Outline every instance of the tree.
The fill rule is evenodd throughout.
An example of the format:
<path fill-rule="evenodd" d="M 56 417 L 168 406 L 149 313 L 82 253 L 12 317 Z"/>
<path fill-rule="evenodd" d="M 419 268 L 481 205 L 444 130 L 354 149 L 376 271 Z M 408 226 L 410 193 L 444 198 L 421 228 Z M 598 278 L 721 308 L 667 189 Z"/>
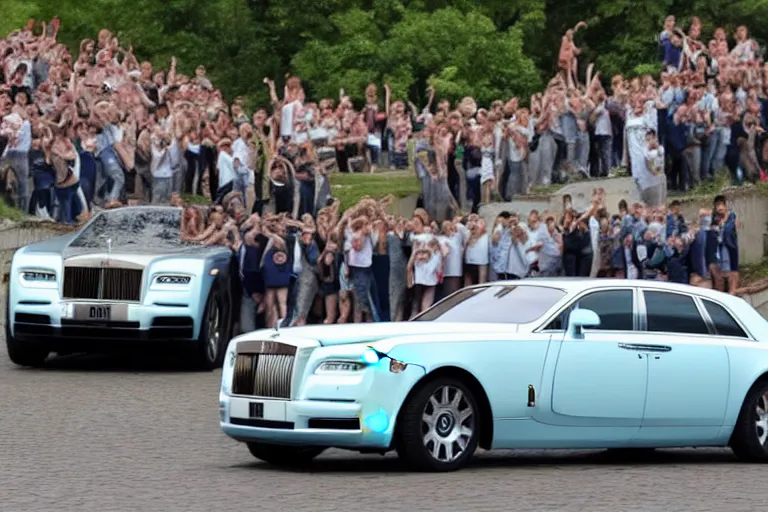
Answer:
<path fill-rule="evenodd" d="M 368 82 L 389 82 L 395 97 L 422 100 L 428 83 L 435 85 L 440 95 L 454 100 L 468 94 L 483 102 L 515 94 L 530 94 L 540 85 L 540 78 L 532 60 L 524 56 L 522 32 L 516 27 L 499 34 L 490 18 L 475 11 L 465 13 L 450 7 L 431 12 L 409 10 L 386 32 L 382 31 L 373 12 L 355 8 L 331 17 L 331 23 L 339 30 L 335 41 L 310 41 L 294 58 L 292 63 L 299 75 L 311 84 L 312 90 L 323 96 L 333 96 L 340 88 L 344 88 L 360 100 Z"/>

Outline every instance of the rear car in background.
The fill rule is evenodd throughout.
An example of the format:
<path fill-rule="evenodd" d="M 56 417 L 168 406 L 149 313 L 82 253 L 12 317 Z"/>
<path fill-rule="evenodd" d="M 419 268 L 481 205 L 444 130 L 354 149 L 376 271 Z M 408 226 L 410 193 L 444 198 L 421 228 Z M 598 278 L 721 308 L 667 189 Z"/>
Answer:
<path fill-rule="evenodd" d="M 182 242 L 180 236 L 181 209 L 173 207 L 127 207 L 100 212 L 81 229 L 73 233 L 23 247 L 13 257 L 9 278 L 5 334 L 9 357 L 17 365 L 34 366 L 41 365 L 50 353 L 109 352 L 117 350 L 141 350 L 150 355 L 161 348 L 178 348 L 197 368 L 210 369 L 219 366 L 231 334 L 233 303 L 238 295 L 232 289 L 234 270 L 231 250 L 223 247 L 208 247 Z"/>

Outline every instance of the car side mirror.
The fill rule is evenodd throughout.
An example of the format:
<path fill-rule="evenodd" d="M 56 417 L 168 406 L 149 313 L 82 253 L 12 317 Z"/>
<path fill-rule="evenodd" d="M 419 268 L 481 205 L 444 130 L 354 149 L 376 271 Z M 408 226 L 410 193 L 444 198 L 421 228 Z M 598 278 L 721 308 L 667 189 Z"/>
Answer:
<path fill-rule="evenodd" d="M 596 327 L 600 325 L 601 321 L 598 315 L 594 311 L 587 309 L 575 309 L 569 314 L 568 325 L 568 333 L 570 338 L 577 339 L 583 339 L 584 335 L 582 330 L 586 327 Z"/>

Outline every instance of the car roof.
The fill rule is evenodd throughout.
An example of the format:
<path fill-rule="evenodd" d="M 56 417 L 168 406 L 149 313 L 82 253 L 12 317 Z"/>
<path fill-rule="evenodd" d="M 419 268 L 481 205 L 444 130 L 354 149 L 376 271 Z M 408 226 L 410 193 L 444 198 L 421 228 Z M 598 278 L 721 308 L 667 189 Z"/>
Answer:
<path fill-rule="evenodd" d="M 639 287 L 647 289 L 684 293 L 704 297 L 708 297 L 718 301 L 732 301 L 738 297 L 712 289 L 697 287 L 687 284 L 674 283 L 665 281 L 620 279 L 611 278 L 561 277 L 538 277 L 507 281 L 496 281 L 488 284 L 494 285 L 517 286 L 523 285 L 530 286 L 543 286 L 562 289 L 570 295 L 591 289 L 626 287 Z"/>

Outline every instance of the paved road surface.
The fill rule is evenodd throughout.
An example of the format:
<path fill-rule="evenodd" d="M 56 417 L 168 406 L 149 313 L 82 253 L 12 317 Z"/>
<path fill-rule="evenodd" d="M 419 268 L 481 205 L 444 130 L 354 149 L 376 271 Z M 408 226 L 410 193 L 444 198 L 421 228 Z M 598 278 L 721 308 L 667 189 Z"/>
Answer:
<path fill-rule="evenodd" d="M 189 512 L 196 511 L 432 511 L 676 511 L 751 511 L 764 509 L 768 493 L 768 466 L 737 464 L 728 450 L 677 450 L 660 452 L 645 460 L 618 459 L 601 452 L 528 451 L 481 454 L 469 469 L 453 474 L 412 474 L 403 472 L 394 457 L 366 456 L 335 450 L 324 453 L 310 472 L 275 471 L 251 458 L 245 447 L 226 438 L 218 429 L 217 406 L 218 373 L 193 373 L 176 370 L 167 362 L 150 366 L 123 358 L 73 357 L 55 360 L 42 370 L 17 369 L 8 361 L 3 341 L 0 350 L 0 512 L 95 511 Z"/>

